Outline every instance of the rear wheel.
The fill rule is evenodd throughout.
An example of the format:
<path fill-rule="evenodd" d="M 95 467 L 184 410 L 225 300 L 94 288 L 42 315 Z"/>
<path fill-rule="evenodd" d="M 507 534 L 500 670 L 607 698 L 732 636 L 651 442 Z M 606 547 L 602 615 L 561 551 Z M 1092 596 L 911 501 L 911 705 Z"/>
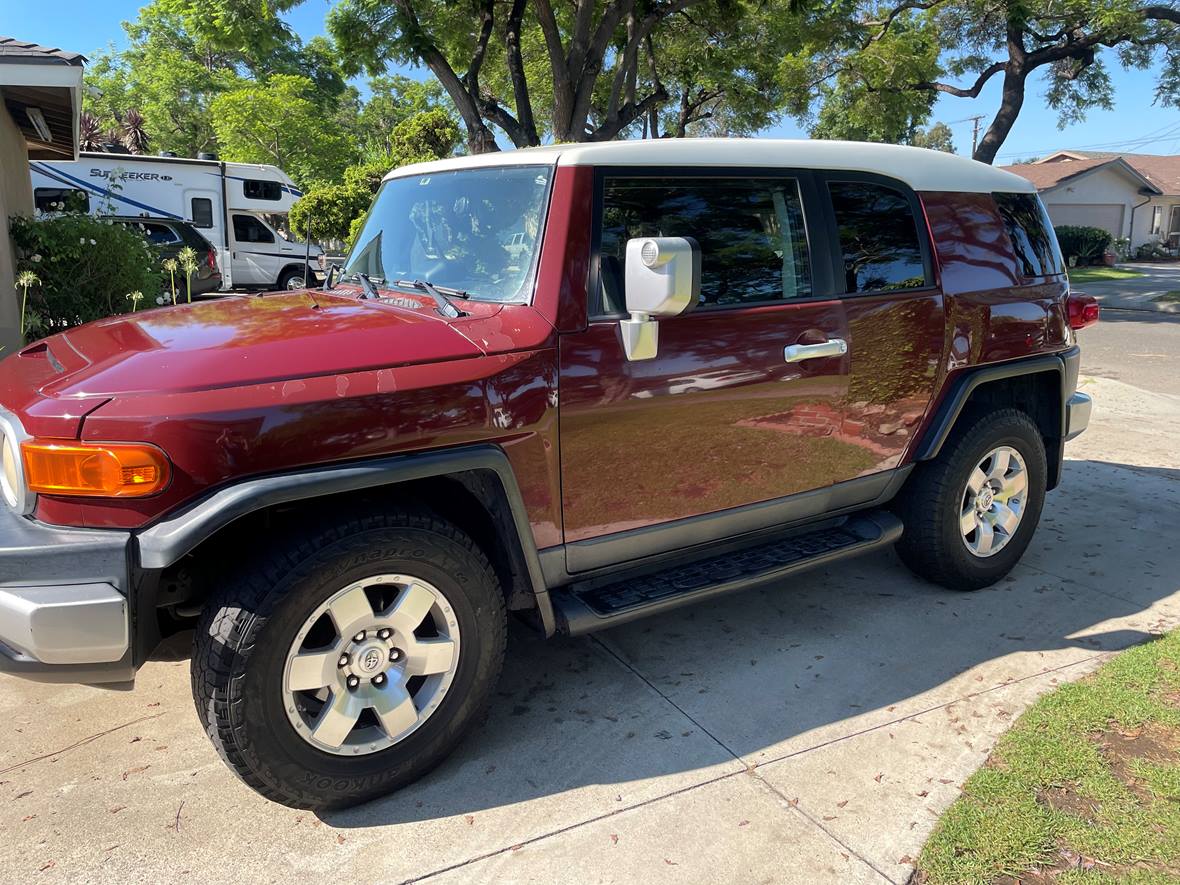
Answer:
<path fill-rule="evenodd" d="M 919 465 L 896 505 L 906 529 L 896 548 L 904 562 L 919 575 L 951 589 L 972 590 L 988 586 L 1006 575 L 1023 555 L 1036 528 L 1044 502 L 1047 470 L 1043 437 L 1028 415 L 1013 408 L 976 415 L 960 427 L 935 460 Z"/>
<path fill-rule="evenodd" d="M 425 513 L 380 514 L 330 525 L 264 557 L 207 602 L 195 639 L 193 686 L 199 718 L 222 757 L 244 781 L 270 799 L 296 807 L 327 808 L 351 805 L 399 788 L 426 773 L 446 756 L 486 705 L 499 673 L 505 648 L 506 620 L 503 597 L 490 563 L 471 539 L 453 526 Z"/>

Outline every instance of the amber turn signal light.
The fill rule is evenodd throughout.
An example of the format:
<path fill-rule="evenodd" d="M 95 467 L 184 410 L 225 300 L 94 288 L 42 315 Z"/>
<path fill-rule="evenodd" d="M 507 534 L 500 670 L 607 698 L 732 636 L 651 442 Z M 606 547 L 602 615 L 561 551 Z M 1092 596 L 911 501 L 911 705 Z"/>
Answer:
<path fill-rule="evenodd" d="M 96 444 L 41 440 L 27 440 L 21 445 L 28 488 L 30 492 L 54 495 L 110 497 L 142 497 L 156 493 L 167 485 L 170 475 L 169 461 L 161 450 L 149 444 Z"/>

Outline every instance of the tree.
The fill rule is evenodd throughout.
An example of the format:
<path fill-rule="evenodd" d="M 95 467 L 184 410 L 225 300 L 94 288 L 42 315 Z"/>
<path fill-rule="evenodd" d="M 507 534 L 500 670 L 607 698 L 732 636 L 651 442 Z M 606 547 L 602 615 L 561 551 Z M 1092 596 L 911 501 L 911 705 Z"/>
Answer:
<path fill-rule="evenodd" d="M 890 134 L 924 122 L 939 94 L 975 99 L 994 77 L 1002 80 L 1000 105 L 975 151 L 975 159 L 991 163 L 1014 125 L 1023 106 L 1030 77 L 1041 71 L 1047 80 L 1046 102 L 1058 111 L 1060 125 L 1081 119 L 1091 107 L 1111 107 L 1114 92 L 1106 63 L 1112 58 L 1125 68 L 1158 68 L 1157 99 L 1174 106 L 1180 98 L 1180 9 L 1170 3 L 1146 4 L 1137 0 L 892 0 L 886 5 L 854 0 L 851 16 L 847 5 L 816 6 L 808 14 L 813 33 L 805 48 L 784 60 L 783 72 L 789 84 L 803 91 L 793 110 L 805 117 L 817 103 L 821 122 L 829 100 L 837 106 L 830 116 L 864 127 L 874 105 L 891 111 Z M 946 51 L 917 53 L 931 39 Z"/>
<path fill-rule="evenodd" d="M 452 115 L 453 109 L 437 81 L 419 81 L 397 74 L 372 77 L 369 82 L 370 97 L 360 109 L 357 124 L 358 132 L 365 141 L 381 154 L 389 154 L 392 150 L 391 134 L 399 124 L 417 114 L 438 109 Z"/>
<path fill-rule="evenodd" d="M 210 105 L 214 129 L 225 159 L 243 162 L 268 163 L 281 167 L 304 186 L 317 181 L 336 180 L 355 154 L 350 139 L 329 119 L 325 118 L 314 98 L 316 85 L 309 78 L 282 74 L 271 76 L 262 83 L 250 82 L 218 95 Z"/>
<path fill-rule="evenodd" d="M 676 130 L 687 132 L 690 124 L 715 119 L 732 86 L 746 91 L 735 120 L 747 111 L 753 78 L 743 74 L 764 62 L 754 50 L 736 62 L 742 73 L 728 78 L 722 73 L 736 63 L 733 54 L 724 52 L 726 41 L 739 35 L 748 0 L 584 0 L 558 5 L 548 0 L 343 0 L 329 13 L 329 29 L 350 65 L 378 75 L 389 61 L 421 63 L 431 70 L 453 103 L 466 129 L 468 149 L 474 153 L 498 149 L 491 127 L 496 126 L 518 147 L 540 144 L 543 134 L 558 142 L 614 139 L 670 103 L 669 83 L 683 84 L 680 99 L 688 103 L 687 123 Z M 696 35 L 699 55 L 690 66 L 686 43 L 663 58 L 664 38 L 674 29 Z M 784 15 L 786 0 L 767 0 L 765 16 Z M 708 31 L 690 29 L 698 12 L 707 19 Z M 737 129 L 751 125 L 743 119 Z"/>
<path fill-rule="evenodd" d="M 907 142 L 914 146 L 951 153 L 955 153 L 953 141 L 953 134 L 949 126 L 941 122 L 937 122 L 926 129 L 916 129 Z"/>

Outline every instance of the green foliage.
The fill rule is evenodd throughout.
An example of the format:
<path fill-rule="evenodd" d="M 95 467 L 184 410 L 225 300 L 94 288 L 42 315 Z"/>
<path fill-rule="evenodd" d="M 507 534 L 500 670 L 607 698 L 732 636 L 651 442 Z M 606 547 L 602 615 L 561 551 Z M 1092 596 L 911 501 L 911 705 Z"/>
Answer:
<path fill-rule="evenodd" d="M 1054 228 L 1062 253 L 1067 260 L 1071 257 L 1076 257 L 1079 264 L 1084 264 L 1101 258 L 1113 241 L 1113 237 L 1107 230 L 1090 226 L 1061 225 Z"/>
<path fill-rule="evenodd" d="M 357 124 L 358 134 L 366 146 L 367 151 L 387 155 L 393 151 L 391 134 L 399 124 L 417 114 L 432 110 L 442 110 L 454 120 L 454 112 L 437 81 L 422 82 L 397 74 L 374 77 L 369 80 L 370 97 L 360 109 Z"/>
<path fill-rule="evenodd" d="M 314 82 L 305 77 L 282 74 L 272 76 L 262 83 L 246 83 L 217 96 L 210 105 L 216 134 L 224 160 L 276 164 L 301 183 L 338 179 L 354 154 L 351 141 L 331 120 L 325 117 L 316 102 Z"/>
<path fill-rule="evenodd" d="M 10 219 L 11 237 L 17 249 L 19 273 L 32 272 L 39 280 L 27 287 L 26 334 L 32 340 L 93 320 L 134 309 L 139 300 L 127 300 L 128 293 L 155 293 L 162 290 L 162 277 L 157 255 L 144 238 L 126 227 L 84 214 L 62 214 L 35 219 L 15 217 Z"/>
<path fill-rule="evenodd" d="M 338 240 L 345 241 L 349 240 L 352 221 L 366 212 L 372 200 L 372 194 L 368 189 L 345 185 L 322 185 L 310 189 L 292 208 L 289 215 L 290 227 L 301 238 L 310 235 L 311 239 L 318 241 Z"/>
<path fill-rule="evenodd" d="M 926 129 L 917 128 L 908 138 L 908 143 L 912 146 L 941 151 L 954 154 L 953 134 L 949 126 L 941 122 L 937 122 Z"/>

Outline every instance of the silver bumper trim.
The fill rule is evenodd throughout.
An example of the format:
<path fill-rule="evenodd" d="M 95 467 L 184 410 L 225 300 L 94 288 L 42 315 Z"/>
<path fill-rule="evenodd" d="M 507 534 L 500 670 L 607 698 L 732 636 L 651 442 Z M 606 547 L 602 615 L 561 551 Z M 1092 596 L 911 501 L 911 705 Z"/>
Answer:
<path fill-rule="evenodd" d="M 1066 407 L 1066 441 L 1073 439 L 1087 429 L 1092 411 L 1092 398 L 1084 393 L 1075 392 L 1068 401 Z"/>
<path fill-rule="evenodd" d="M 0 641 L 23 657 L 45 664 L 91 664 L 116 662 L 123 658 L 129 648 L 129 631 L 127 601 L 115 587 L 105 582 L 56 586 L 8 587 L 0 588 Z"/>

